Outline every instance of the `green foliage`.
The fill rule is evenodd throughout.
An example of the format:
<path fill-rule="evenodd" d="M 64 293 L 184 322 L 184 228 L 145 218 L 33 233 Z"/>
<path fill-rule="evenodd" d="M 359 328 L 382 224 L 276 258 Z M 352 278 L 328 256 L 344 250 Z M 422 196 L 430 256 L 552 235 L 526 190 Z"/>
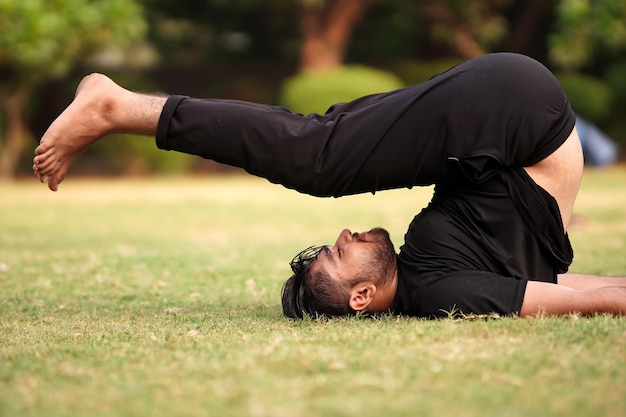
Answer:
<path fill-rule="evenodd" d="M 454 58 L 450 58 L 446 59 L 443 59 L 427 61 L 411 61 L 405 62 L 398 66 L 394 69 L 408 86 L 409 85 L 417 84 L 425 81 L 437 74 L 450 68 L 460 63 L 461 60 Z"/>
<path fill-rule="evenodd" d="M 145 33 L 147 28 L 142 13 L 142 8 L 137 2 L 130 0 L 102 0 L 98 1 L 80 0 L 0 0 L 0 25 L 2 32 L 0 39 L 0 67 L 8 68 L 16 78 L 30 83 L 49 78 L 66 74 L 72 66 L 82 59 L 104 49 L 113 48 L 121 48 L 141 38 Z"/>
<path fill-rule="evenodd" d="M 175 152 L 164 152 L 156 147 L 153 138 L 143 137 L 138 137 L 135 135 L 126 135 L 118 134 L 109 136 L 106 140 L 101 141 L 94 146 L 94 150 L 103 154 L 107 164 L 113 171 L 124 174 L 136 175 L 150 173 L 166 173 L 171 174 L 188 172 L 198 158 L 194 156 Z"/>
<path fill-rule="evenodd" d="M 490 51 L 492 47 L 502 41 L 508 34 L 508 23 L 503 12 L 510 4 L 510 0 L 493 0 L 471 1 L 448 0 L 442 1 L 419 2 L 421 7 L 428 9 L 425 13 L 430 16 L 429 30 L 434 41 L 439 41 L 455 47 L 458 40 L 460 28 L 485 51 Z"/>
<path fill-rule="evenodd" d="M 612 110 L 612 94 L 608 85 L 602 80 L 586 75 L 574 73 L 557 73 L 556 76 L 562 88 L 566 93 L 574 111 L 581 116 L 589 120 L 597 122 L 607 118 Z"/>
<path fill-rule="evenodd" d="M 612 53 L 622 52 L 626 50 L 626 2 L 622 0 L 561 0 L 556 10 L 557 17 L 554 32 L 548 37 L 549 54 L 551 61 L 562 68 L 571 69 L 576 69 L 592 62 L 595 57 L 603 52 Z"/>
<path fill-rule="evenodd" d="M 0 124 L 0 156 L 5 167 L 0 174 L 4 177 L 12 177 L 23 150 L 27 128 L 24 118 L 27 100 L 15 100 L 17 94 L 30 95 L 35 88 L 45 80 L 66 75 L 74 66 L 103 51 L 119 51 L 143 37 L 147 29 L 140 5 L 132 0 L 0 0 L 0 72 L 3 76 L 3 81 L 0 85 L 0 107 L 7 112 L 0 119 L 6 127 Z M 13 102 L 13 110 L 9 113 L 7 104 Z"/>
<path fill-rule="evenodd" d="M 613 103 L 611 115 L 608 121 L 604 123 L 603 127 L 607 134 L 622 145 L 622 149 L 625 149 L 626 143 L 626 119 L 624 116 L 624 110 L 626 107 L 626 62 L 621 61 L 609 66 L 604 77 L 611 92 L 613 99 Z"/>
<path fill-rule="evenodd" d="M 314 113 L 324 113 L 332 104 L 350 101 L 368 94 L 383 92 L 403 87 L 403 83 L 394 75 L 380 70 L 356 65 L 354 66 L 343 66 L 332 70 L 303 72 L 287 80 L 281 89 L 280 103 L 296 112 L 305 114 Z"/>
<path fill-rule="evenodd" d="M 605 76 L 606 81 L 613 95 L 615 104 L 619 104 L 626 105 L 626 62 L 620 62 L 610 66 L 607 70 Z"/>
<path fill-rule="evenodd" d="M 256 0 L 198 1 L 143 0 L 150 23 L 151 39 L 159 50 L 164 62 L 191 65 L 201 62 L 211 62 L 244 59 L 285 59 L 287 54 L 292 58 L 298 53 L 293 43 L 297 32 L 298 20 L 294 15 L 294 0 L 262 1 Z"/>

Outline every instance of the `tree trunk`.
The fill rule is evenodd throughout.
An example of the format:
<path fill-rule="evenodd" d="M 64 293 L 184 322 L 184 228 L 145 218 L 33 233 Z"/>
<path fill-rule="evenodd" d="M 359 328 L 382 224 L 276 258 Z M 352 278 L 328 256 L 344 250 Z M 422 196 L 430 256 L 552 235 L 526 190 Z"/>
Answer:
<path fill-rule="evenodd" d="M 356 25 L 369 5 L 369 0 L 328 0 L 326 1 L 301 1 L 300 25 L 302 38 L 300 65 L 300 71 L 328 69 L 343 65 L 345 54 L 353 29 Z"/>
<path fill-rule="evenodd" d="M 556 3 L 554 0 L 532 0 L 525 3 L 526 7 L 521 13 L 518 13 L 513 25 L 512 36 L 508 43 L 507 49 L 513 52 L 528 53 L 532 46 L 533 40 L 542 34 L 537 32 L 537 28 L 545 27 L 552 16 Z"/>
<path fill-rule="evenodd" d="M 5 127 L 4 136 L 0 142 L 0 181 L 6 181 L 15 177 L 16 172 L 23 150 L 25 146 L 28 133 L 24 120 L 23 114 L 29 95 L 29 88 L 24 85 L 19 85 L 16 90 L 10 93 L 4 107 L 5 119 Z"/>
<path fill-rule="evenodd" d="M 466 59 L 471 59 L 483 55 L 485 52 L 478 43 L 475 38 L 469 23 L 458 16 L 447 1 L 443 1 L 433 0 L 428 3 L 430 17 L 433 23 L 447 28 L 450 33 L 450 38 L 449 43 L 456 51 L 460 56 Z"/>
<path fill-rule="evenodd" d="M 470 59 L 478 57 L 485 54 L 486 52 L 477 42 L 470 30 L 463 24 L 457 24 L 454 29 L 454 44 L 457 51 L 463 58 Z"/>

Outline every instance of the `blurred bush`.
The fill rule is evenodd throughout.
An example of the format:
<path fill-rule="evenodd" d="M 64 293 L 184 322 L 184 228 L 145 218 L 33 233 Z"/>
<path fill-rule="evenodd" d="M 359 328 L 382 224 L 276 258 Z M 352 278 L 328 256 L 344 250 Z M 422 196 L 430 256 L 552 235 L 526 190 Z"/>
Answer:
<path fill-rule="evenodd" d="M 456 58 L 448 58 L 429 61 L 417 61 L 413 60 L 402 63 L 398 65 L 394 68 L 394 72 L 397 73 L 406 85 L 414 85 L 426 81 L 438 73 L 445 71 L 462 62 L 463 61 Z"/>
<path fill-rule="evenodd" d="M 626 62 L 622 62 L 611 65 L 606 71 L 605 78 L 612 93 L 614 102 L 617 105 L 626 105 Z"/>
<path fill-rule="evenodd" d="M 612 65 L 606 70 L 605 78 L 611 91 L 613 99 L 613 103 L 610 121 L 605 127 L 606 132 L 615 140 L 619 142 L 624 146 L 626 145 L 626 119 L 623 114 L 626 108 L 626 62 L 620 62 Z"/>
<path fill-rule="evenodd" d="M 93 151 L 101 155 L 108 171 L 126 175 L 141 175 L 151 173 L 175 174 L 189 172 L 197 161 L 197 157 L 177 152 L 166 152 L 156 147 L 154 138 L 141 136 L 117 134 L 108 136 L 106 140 L 100 141 L 93 147 Z"/>
<path fill-rule="evenodd" d="M 369 94 L 384 92 L 400 88 L 404 86 L 403 82 L 396 76 L 387 72 L 363 66 L 352 65 L 326 71 L 316 71 L 304 72 L 287 79 L 281 88 L 279 103 L 295 112 L 304 114 L 317 113 L 324 114 L 332 104 L 350 101 Z"/>
<path fill-rule="evenodd" d="M 603 80 L 586 75 L 577 73 L 554 73 L 566 95 L 576 113 L 584 118 L 597 123 L 607 119 L 612 111 L 612 93 L 608 84 Z"/>

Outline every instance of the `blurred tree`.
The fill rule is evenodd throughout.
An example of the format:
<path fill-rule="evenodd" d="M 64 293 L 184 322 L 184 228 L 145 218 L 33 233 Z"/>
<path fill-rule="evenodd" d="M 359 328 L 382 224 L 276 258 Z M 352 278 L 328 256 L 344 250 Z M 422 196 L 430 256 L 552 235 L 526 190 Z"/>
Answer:
<path fill-rule="evenodd" d="M 159 71 L 141 75 L 141 80 L 151 79 L 157 87 L 178 92 L 270 102 L 278 99 L 280 80 L 300 69 L 326 69 L 355 63 L 388 70 L 401 75 L 406 82 L 418 82 L 453 63 L 485 53 L 504 50 L 524 53 L 552 66 L 575 70 L 582 69 L 599 77 L 626 50 L 626 1 L 621 0 L 359 0 L 192 0 L 181 2 L 165 0 L 90 0 L 0 0 L 0 104 L 0 172 L 11 172 L 22 142 L 8 138 L 22 138 L 28 135 L 20 117 L 33 89 L 41 80 L 66 72 L 69 67 L 87 61 L 86 56 L 103 48 L 109 53 L 99 55 L 101 63 L 115 58 L 127 64 L 128 58 L 119 53 L 124 45 L 148 31 L 148 39 L 162 58 Z M 612 72 L 614 82 L 626 84 L 620 67 Z M 149 26 L 142 21 L 140 9 L 136 2 L 143 5 Z"/>
<path fill-rule="evenodd" d="M 509 22 L 509 36 L 503 48 L 509 51 L 525 53 L 539 58 L 539 55 L 544 56 L 546 48 L 545 39 L 552 23 L 555 8 L 559 0 L 514 0 L 506 11 L 506 15 Z"/>
<path fill-rule="evenodd" d="M 208 62 L 242 60 L 271 60 L 282 59 L 292 53 L 291 46 L 296 38 L 297 21 L 294 17 L 296 6 L 295 0 L 238 0 L 222 1 L 218 0 L 175 2 L 168 0 L 142 0 L 145 6 L 150 24 L 150 38 L 158 48 L 165 64 L 181 66 L 190 66 Z"/>
<path fill-rule="evenodd" d="M 577 70 L 608 55 L 615 55 L 626 51 L 626 1 L 622 0 L 560 0 L 556 12 L 555 29 L 548 39 L 550 61 L 564 69 Z"/>
<path fill-rule="evenodd" d="M 25 108 L 34 89 L 45 80 L 65 75 L 79 62 L 96 57 L 97 53 L 108 52 L 107 56 L 99 55 L 98 59 L 102 62 L 120 58 L 123 49 L 144 36 L 147 28 L 142 13 L 142 9 L 134 0 L 0 0 L 0 25 L 2 32 L 0 39 L 0 103 L 2 107 L 0 115 L 0 179 L 7 179 L 13 176 L 29 134 L 25 121 Z M 128 57 L 136 59 L 141 54 L 134 53 Z"/>
<path fill-rule="evenodd" d="M 300 29 L 302 38 L 301 43 L 300 70 L 305 71 L 336 68 L 343 64 L 353 29 L 360 20 L 370 3 L 368 0 L 300 0 Z"/>
<path fill-rule="evenodd" d="M 428 24 L 433 41 L 442 43 L 451 46 L 455 52 L 465 59 L 471 59 L 489 52 L 493 46 L 502 41 L 508 34 L 508 23 L 506 18 L 503 14 L 503 10 L 510 5 L 511 0 L 448 0 L 444 1 L 436 0 L 422 0 L 419 5 L 421 15 Z"/>
<path fill-rule="evenodd" d="M 368 0 L 253 0 L 215 1 L 174 3 L 168 0 L 143 0 L 148 6 L 153 38 L 164 52 L 167 61 L 188 64 L 195 62 L 247 57 L 262 60 L 287 58 L 299 60 L 299 69 L 326 68 L 335 67 L 343 63 L 352 32 L 372 1 Z"/>

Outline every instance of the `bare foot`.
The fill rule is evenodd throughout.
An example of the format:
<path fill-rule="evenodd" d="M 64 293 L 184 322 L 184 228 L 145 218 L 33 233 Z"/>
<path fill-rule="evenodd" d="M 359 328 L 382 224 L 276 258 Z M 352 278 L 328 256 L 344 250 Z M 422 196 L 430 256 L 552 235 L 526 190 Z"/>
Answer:
<path fill-rule="evenodd" d="M 40 144 L 35 150 L 33 170 L 42 182 L 47 182 L 50 190 L 54 191 L 58 190 L 58 186 L 63 180 L 70 165 L 95 142 L 105 135 L 115 130 L 114 117 L 114 98 L 116 94 L 129 92 L 120 87 L 107 77 L 101 74 L 93 74 L 84 78 L 78 86 L 74 100 L 65 110 L 51 125 L 40 140 Z"/>

